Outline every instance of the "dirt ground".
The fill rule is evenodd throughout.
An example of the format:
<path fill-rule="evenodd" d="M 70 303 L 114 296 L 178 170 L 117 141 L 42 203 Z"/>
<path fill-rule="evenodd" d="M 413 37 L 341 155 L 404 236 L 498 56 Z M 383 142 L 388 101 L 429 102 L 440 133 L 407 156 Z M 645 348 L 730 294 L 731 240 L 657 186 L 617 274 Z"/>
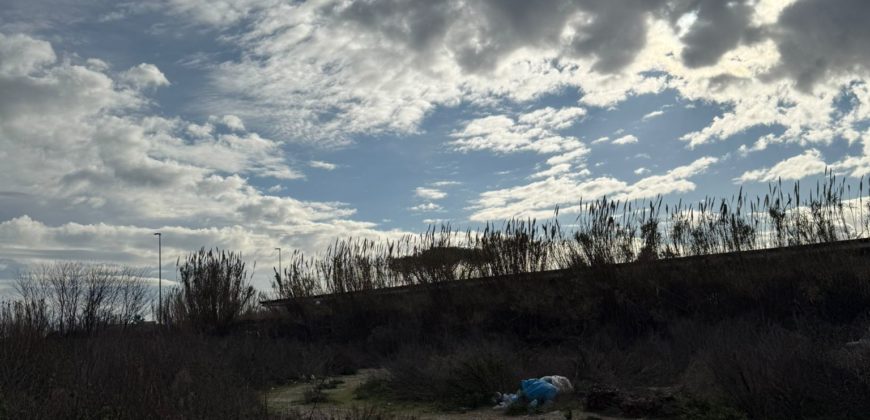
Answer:
<path fill-rule="evenodd" d="M 577 419 L 624 420 L 623 418 L 603 416 L 574 409 L 557 409 L 547 413 L 521 416 L 505 416 L 502 412 L 487 408 L 483 408 L 465 412 L 440 413 L 432 407 L 422 404 L 401 403 L 359 400 L 355 399 L 354 390 L 374 375 L 383 374 L 383 370 L 365 369 L 356 374 L 338 377 L 343 382 L 335 388 L 322 391 L 327 395 L 328 402 L 316 404 L 304 404 L 303 399 L 305 391 L 311 388 L 311 384 L 302 382 L 272 389 L 263 395 L 270 412 L 278 416 L 295 411 L 291 410 L 314 411 L 328 415 L 338 415 L 349 412 L 355 407 L 362 407 L 378 403 L 378 409 L 389 411 L 397 416 L 427 420 L 527 418 L 552 420 Z"/>

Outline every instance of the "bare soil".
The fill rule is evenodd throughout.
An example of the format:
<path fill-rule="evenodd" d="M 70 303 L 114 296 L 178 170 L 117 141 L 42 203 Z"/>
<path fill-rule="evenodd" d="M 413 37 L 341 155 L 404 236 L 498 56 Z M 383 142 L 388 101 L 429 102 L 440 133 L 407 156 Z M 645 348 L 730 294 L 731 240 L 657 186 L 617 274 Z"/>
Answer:
<path fill-rule="evenodd" d="M 383 374 L 384 370 L 374 369 L 364 369 L 353 375 L 348 375 L 335 378 L 343 381 L 336 388 L 322 390 L 327 397 L 327 402 L 306 405 L 303 394 L 314 386 L 306 381 L 271 389 L 263 395 L 270 413 L 280 416 L 298 410 L 315 412 L 329 416 L 338 415 L 350 412 L 353 408 L 375 405 L 379 408 L 394 414 L 400 418 L 410 418 L 428 420 L 525 418 L 530 419 L 563 420 L 567 418 L 576 419 L 625 420 L 621 417 L 610 417 L 586 412 L 578 408 L 555 408 L 551 411 L 542 414 L 507 416 L 501 411 L 497 411 L 490 408 L 483 408 L 462 412 L 440 412 L 435 407 L 424 404 L 375 400 L 360 400 L 355 398 L 355 390 L 373 376 Z"/>

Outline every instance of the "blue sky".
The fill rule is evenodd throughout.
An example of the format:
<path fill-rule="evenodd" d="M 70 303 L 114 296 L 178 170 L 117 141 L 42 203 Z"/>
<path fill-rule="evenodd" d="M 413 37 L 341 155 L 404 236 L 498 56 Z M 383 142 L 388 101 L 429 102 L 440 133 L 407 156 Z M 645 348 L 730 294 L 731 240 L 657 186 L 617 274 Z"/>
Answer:
<path fill-rule="evenodd" d="M 201 246 L 237 249 L 258 266 L 254 284 L 266 289 L 276 247 L 314 252 L 339 237 L 393 238 L 443 220 L 463 227 L 514 217 L 548 217 L 557 204 L 568 219 L 582 198 L 700 200 L 707 196 L 730 196 L 742 187 L 751 193 L 767 191 L 768 181 L 819 180 L 826 167 L 841 176 L 860 177 L 870 171 L 870 89 L 867 85 L 870 5 L 859 0 L 706 0 L 402 1 L 169 0 L 150 2 L 5 0 L 0 12 L 0 259 L 0 281 L 31 265 L 59 259 L 153 266 L 157 255 L 152 231 L 163 231 L 166 272 L 173 272 L 175 258 Z"/>

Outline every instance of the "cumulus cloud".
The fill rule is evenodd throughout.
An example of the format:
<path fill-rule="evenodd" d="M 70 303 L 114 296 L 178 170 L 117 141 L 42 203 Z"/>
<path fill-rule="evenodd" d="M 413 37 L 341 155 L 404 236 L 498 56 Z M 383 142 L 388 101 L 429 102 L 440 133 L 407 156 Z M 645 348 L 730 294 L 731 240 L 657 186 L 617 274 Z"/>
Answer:
<path fill-rule="evenodd" d="M 146 63 L 142 63 L 123 72 L 120 78 L 123 81 L 137 88 L 147 88 L 165 86 L 171 85 L 170 83 L 163 73 L 153 64 Z"/>
<path fill-rule="evenodd" d="M 816 149 L 810 149 L 801 154 L 784 160 L 769 168 L 763 168 L 746 172 L 734 180 L 737 183 L 749 182 L 753 181 L 758 182 L 768 182 L 775 181 L 779 179 L 786 180 L 797 180 L 811 175 L 823 173 L 826 170 L 827 166 L 820 151 Z"/>
<path fill-rule="evenodd" d="M 415 190 L 415 195 L 418 197 L 430 200 L 436 200 L 441 199 L 447 197 L 447 193 L 435 188 L 417 187 Z"/>
<path fill-rule="evenodd" d="M 777 69 L 794 79 L 801 88 L 809 89 L 822 79 L 832 74 L 848 74 L 856 71 L 865 76 L 870 66 L 870 52 L 866 47 L 870 39 L 870 29 L 865 20 L 870 17 L 870 4 L 861 0 L 802 0 L 795 2 L 783 10 L 773 30 L 781 59 Z"/>
<path fill-rule="evenodd" d="M 617 77 L 595 75 L 593 68 L 606 72 L 624 69 L 644 46 L 650 18 L 658 2 L 632 0 L 625 4 L 598 1 L 525 3 L 440 1 L 430 2 L 379 1 L 343 3 L 330 1 L 274 4 L 267 0 L 245 8 L 233 7 L 218 15 L 203 12 L 205 2 L 190 0 L 182 8 L 172 2 L 165 11 L 235 35 L 227 38 L 240 48 L 242 58 L 215 66 L 210 78 L 214 89 L 226 95 L 202 105 L 213 110 L 231 109 L 246 119 L 265 121 L 281 135 L 328 145 L 343 144 L 351 134 L 386 132 L 414 133 L 425 116 L 438 106 L 453 106 L 465 100 L 474 103 L 491 102 L 495 97 L 525 102 L 567 86 L 577 86 L 589 92 L 583 100 L 591 104 L 611 103 L 627 95 L 661 91 L 667 78 L 630 73 Z"/>
<path fill-rule="evenodd" d="M 729 1 L 711 0 L 703 0 L 698 2 L 696 8 L 688 12 L 695 16 L 692 24 L 681 38 L 684 45 L 681 55 L 684 63 L 689 67 L 696 67 L 715 65 L 724 54 L 738 46 L 742 42 L 751 41 L 757 38 L 757 29 L 750 27 L 753 13 L 753 6 L 746 0 Z"/>
<path fill-rule="evenodd" d="M 353 212 L 346 204 L 275 200 L 254 188 L 247 178 L 268 177 L 290 179 L 302 176 L 285 162 L 281 146 L 290 140 L 331 147 L 350 142 L 357 134 L 418 134 L 425 119 L 439 108 L 466 106 L 477 116 L 452 132 L 449 146 L 462 152 L 537 153 L 541 160 L 535 183 L 514 187 L 520 195 L 537 182 L 566 191 L 616 191 L 627 196 L 656 189 L 642 184 L 632 191 L 627 183 L 608 177 L 591 178 L 584 164 L 589 151 L 577 133 L 565 133 L 590 110 L 609 109 L 637 95 L 672 91 L 681 102 L 717 105 L 721 111 L 702 128 L 681 136 L 684 145 L 704 155 L 707 144 L 728 140 L 757 126 L 777 131 L 742 149 L 745 154 L 787 143 L 809 149 L 805 157 L 836 141 L 864 144 L 863 154 L 832 163 L 832 167 L 853 174 L 868 173 L 870 158 L 866 129 L 870 99 L 865 82 L 868 68 L 868 3 L 858 0 L 595 0 L 524 2 L 442 0 L 425 2 L 395 0 L 286 2 L 275 0 L 171 0 L 147 7 L 177 18 L 165 23 L 214 35 L 228 51 L 204 69 L 207 95 L 191 107 L 205 115 L 226 115 L 203 123 L 153 115 L 147 93 L 170 82 L 159 68 L 145 63 L 115 74 L 107 62 L 81 61 L 72 54 L 59 59 L 49 43 L 23 35 L 0 35 L 0 91 L 6 100 L 0 101 L 0 136 L 4 201 L 20 207 L 27 194 L 53 199 L 36 207 L 48 217 L 53 206 L 80 217 L 134 217 L 154 209 L 162 220 L 184 217 L 230 224 L 246 215 L 267 214 L 336 226 Z M 510 214 L 550 207 L 534 200 L 507 200 L 503 205 L 475 207 L 475 213 Z M 566 108 L 539 108 L 536 100 L 565 92 L 578 92 L 578 102 Z M 660 180 L 688 189 L 692 183 L 678 173 Z M 164 197 L 167 188 L 201 191 L 188 197 Z M 759 180 L 770 176 L 778 164 L 747 173 Z"/>
<path fill-rule="evenodd" d="M 869 31 L 864 23 L 869 7 L 860 0 L 651 0 L 514 2 L 445 0 L 428 2 L 378 0 L 363 2 L 318 1 L 289 3 L 270 0 L 221 1 L 175 0 L 162 4 L 165 12 L 185 23 L 191 21 L 224 35 L 224 41 L 238 49 L 238 58 L 209 67 L 212 89 L 225 95 L 202 103 L 209 110 L 230 110 L 271 130 L 267 134 L 329 146 L 342 145 L 358 133 L 416 133 L 426 116 L 438 108 L 467 104 L 527 103 L 569 87 L 581 93 L 582 106 L 611 107 L 635 95 L 673 89 L 681 98 L 721 105 L 724 111 L 704 128 L 681 137 L 690 148 L 725 139 L 757 126 L 786 127 L 782 142 L 825 142 L 844 131 L 829 116 L 841 88 L 867 75 Z"/>
<path fill-rule="evenodd" d="M 236 131 L 245 131 L 246 129 L 243 122 L 241 118 L 235 115 L 225 115 L 220 118 L 220 123 L 231 130 Z"/>
<path fill-rule="evenodd" d="M 443 211 L 443 207 L 435 203 L 428 202 L 426 203 L 420 204 L 409 208 L 409 210 L 416 212 L 438 212 Z"/>
<path fill-rule="evenodd" d="M 17 264 L 57 258 L 143 263 L 149 235 L 158 228 L 166 233 L 167 245 L 189 250 L 204 246 L 227 246 L 255 256 L 279 242 L 313 251 L 338 236 L 351 234 L 372 237 L 392 234 L 378 231 L 376 224 L 348 219 L 356 212 L 344 203 L 307 201 L 269 195 L 249 183 L 249 177 L 292 179 L 302 176 L 285 161 L 281 143 L 252 132 L 220 132 L 211 125 L 153 115 L 142 90 L 125 88 L 127 82 L 141 87 L 159 85 L 159 78 L 133 78 L 129 72 L 114 77 L 99 66 L 83 66 L 57 59 L 50 44 L 27 36 L 0 36 L 0 90 L 6 100 L 0 101 L 0 176 L 4 181 L 0 193 L 5 221 L 0 220 L 0 254 L 14 258 Z M 152 75 L 163 74 L 147 65 L 136 67 Z"/>
<path fill-rule="evenodd" d="M 616 139 L 612 142 L 613 144 L 622 145 L 637 143 L 639 139 L 635 136 L 630 134 L 629 135 L 625 135 Z"/>
<path fill-rule="evenodd" d="M 203 246 L 216 247 L 238 251 L 252 264 L 258 262 L 258 267 L 254 274 L 254 285 L 262 290 L 269 288 L 269 265 L 273 263 L 273 250 L 276 245 L 292 247 L 311 253 L 326 248 L 336 237 L 347 236 L 389 239 L 396 239 L 407 232 L 378 230 L 374 223 L 341 220 L 333 222 L 318 222 L 276 227 L 255 227 L 240 225 L 213 227 L 195 227 L 155 224 L 148 226 L 100 223 L 96 224 L 83 224 L 72 222 L 50 225 L 27 216 L 23 216 L 0 222 L 0 260 L 8 269 L 0 269 L 0 280 L 14 278 L 16 268 L 25 269 L 27 265 L 58 260 L 72 260 L 154 267 L 157 260 L 157 248 L 153 232 L 162 232 L 163 261 L 172 261 L 164 270 L 164 276 L 171 272 L 175 259 Z"/>
<path fill-rule="evenodd" d="M 8 76 L 24 76 L 36 70 L 42 66 L 53 63 L 56 59 L 54 51 L 50 43 L 40 40 L 34 39 L 24 35 L 18 34 L 6 36 L 0 32 L 0 57 L 5 57 L 0 63 L 0 74 Z"/>

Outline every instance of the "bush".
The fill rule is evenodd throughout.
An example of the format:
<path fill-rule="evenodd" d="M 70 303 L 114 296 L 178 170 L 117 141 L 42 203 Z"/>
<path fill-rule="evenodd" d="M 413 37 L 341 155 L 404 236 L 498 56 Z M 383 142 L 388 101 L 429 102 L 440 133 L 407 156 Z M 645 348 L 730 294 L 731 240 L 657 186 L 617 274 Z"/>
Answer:
<path fill-rule="evenodd" d="M 497 391 L 515 390 L 518 386 L 523 364 L 521 358 L 506 346 L 494 343 L 485 343 L 478 345 L 465 344 L 446 352 L 441 353 L 419 347 L 405 349 L 393 362 L 388 364 L 390 389 L 395 397 L 405 400 L 432 403 L 451 410 L 475 408 L 490 403 L 493 393 Z"/>
<path fill-rule="evenodd" d="M 177 295 L 170 295 L 168 308 L 180 311 L 179 317 L 199 331 L 226 333 L 232 324 L 240 318 L 243 313 L 252 309 L 254 302 L 255 290 L 249 283 L 246 266 L 240 254 L 216 249 L 207 251 L 203 248 L 191 254 L 178 265 L 182 286 Z"/>
<path fill-rule="evenodd" d="M 843 361 L 854 360 L 850 354 L 838 361 L 830 346 L 818 342 L 796 331 L 790 331 L 775 325 L 767 325 L 756 320 L 742 320 L 732 325 L 721 325 L 708 348 L 709 364 L 718 384 L 734 404 L 753 418 L 782 419 L 817 418 L 866 418 L 866 413 L 870 412 L 870 378 L 859 371 L 847 369 Z"/>

